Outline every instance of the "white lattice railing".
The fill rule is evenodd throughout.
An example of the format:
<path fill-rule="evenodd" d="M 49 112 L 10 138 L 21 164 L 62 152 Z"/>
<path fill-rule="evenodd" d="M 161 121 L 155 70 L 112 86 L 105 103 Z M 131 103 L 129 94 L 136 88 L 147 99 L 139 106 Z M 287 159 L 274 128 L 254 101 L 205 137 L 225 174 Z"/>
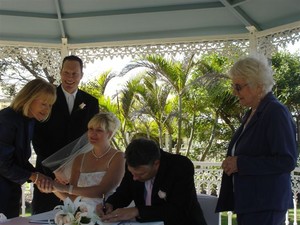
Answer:
<path fill-rule="evenodd" d="M 220 189 L 222 174 L 221 163 L 217 162 L 194 162 L 195 168 L 195 181 L 196 189 L 198 193 L 203 193 L 211 195 L 216 195 L 217 197 Z M 288 212 L 286 218 L 286 225 L 292 224 L 297 225 L 297 203 L 299 203 L 298 197 L 300 193 L 300 167 L 298 167 L 291 173 L 292 179 L 292 188 L 294 200 L 293 218 L 289 222 Z M 228 212 L 228 225 L 232 225 L 232 212 Z"/>
<path fill-rule="evenodd" d="M 242 56 L 252 51 L 256 51 L 270 57 L 274 52 L 278 52 L 281 48 L 285 48 L 289 44 L 297 43 L 300 39 L 300 28 L 298 23 L 286 27 L 284 26 L 279 28 L 261 32 L 259 31 L 252 32 L 248 35 L 241 35 L 241 36 L 217 38 L 199 39 L 178 42 L 172 41 L 163 41 L 151 44 L 146 44 L 106 46 L 96 44 L 68 45 L 67 49 L 69 52 L 66 53 L 65 51 L 65 45 L 57 46 L 42 46 L 34 44 L 0 42 L 0 59 L 9 59 L 18 62 L 20 57 L 32 59 L 33 63 L 38 62 L 41 64 L 43 69 L 47 70 L 50 76 L 55 78 L 56 82 L 60 81 L 59 72 L 61 57 L 65 56 L 64 51 L 66 54 L 72 54 L 79 55 L 86 64 L 93 63 L 97 60 L 123 58 L 129 57 L 135 59 L 151 54 L 157 54 L 165 57 L 170 56 L 175 57 L 179 54 L 187 54 L 194 53 L 198 56 L 206 54 L 217 53 L 223 56 L 232 57 Z M 254 46 L 254 49 L 250 46 Z"/>
<path fill-rule="evenodd" d="M 218 196 L 221 184 L 222 171 L 220 162 L 200 162 L 196 161 L 198 162 L 194 162 L 195 168 L 195 181 L 196 189 L 198 193 L 205 193 L 205 194 Z M 292 221 L 288 221 L 288 216 L 287 214 L 286 225 L 290 224 L 297 225 L 297 204 L 299 200 L 298 196 L 300 193 L 300 167 L 297 167 L 292 173 L 292 187 L 294 199 L 294 207 L 293 211 L 294 215 Z M 32 197 L 33 193 L 33 184 L 25 184 L 22 188 L 23 192 L 22 199 L 22 216 L 25 216 L 25 211 L 26 207 L 24 201 L 31 202 Z M 232 212 L 228 212 L 228 225 L 232 225 Z"/>

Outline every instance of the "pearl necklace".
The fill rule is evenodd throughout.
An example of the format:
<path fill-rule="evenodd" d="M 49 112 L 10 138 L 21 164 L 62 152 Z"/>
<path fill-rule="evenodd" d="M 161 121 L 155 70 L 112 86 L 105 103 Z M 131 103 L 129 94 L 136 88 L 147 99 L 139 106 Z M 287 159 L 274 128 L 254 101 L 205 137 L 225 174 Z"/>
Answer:
<path fill-rule="evenodd" d="M 94 147 L 91 152 L 92 152 L 92 155 L 96 158 L 94 159 L 98 160 L 102 158 L 106 155 L 107 155 L 110 150 L 111 150 L 111 146 L 109 146 L 107 151 L 101 155 L 99 156 L 98 157 L 94 150 Z"/>

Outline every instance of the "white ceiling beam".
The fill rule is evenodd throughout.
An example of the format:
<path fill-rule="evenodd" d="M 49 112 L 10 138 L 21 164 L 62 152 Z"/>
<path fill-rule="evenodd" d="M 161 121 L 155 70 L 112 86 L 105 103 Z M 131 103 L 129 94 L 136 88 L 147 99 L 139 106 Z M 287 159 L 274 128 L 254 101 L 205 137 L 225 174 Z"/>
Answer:
<path fill-rule="evenodd" d="M 66 38 L 66 34 L 64 25 L 62 19 L 61 9 L 59 0 L 54 0 L 56 10 L 58 23 L 61 31 L 61 36 L 62 38 Z"/>
<path fill-rule="evenodd" d="M 227 9 L 243 23 L 246 27 L 253 26 L 259 31 L 262 30 L 258 24 L 246 13 L 238 6 L 235 7 L 231 4 L 230 4 L 228 0 L 219 0 Z"/>
<path fill-rule="evenodd" d="M 61 56 L 62 59 L 65 57 L 69 55 L 68 40 L 67 38 L 62 38 L 61 54 Z"/>
<path fill-rule="evenodd" d="M 95 17 L 108 16 L 121 15 L 140 14 L 147 13 L 168 12 L 174 11 L 193 10 L 201 9 L 216 8 L 222 8 L 225 6 L 219 2 L 193 3 L 186 4 L 168 5 L 153 7 L 149 7 L 131 8 L 115 10 L 92 11 L 83 13 L 72 13 L 63 16 L 61 13 L 60 0 L 54 0 L 55 5 L 57 14 L 36 13 L 30 12 L 20 12 L 16 11 L 0 10 L 0 15 L 20 17 L 26 17 L 46 19 L 58 19 L 62 20 L 84 18 Z"/>

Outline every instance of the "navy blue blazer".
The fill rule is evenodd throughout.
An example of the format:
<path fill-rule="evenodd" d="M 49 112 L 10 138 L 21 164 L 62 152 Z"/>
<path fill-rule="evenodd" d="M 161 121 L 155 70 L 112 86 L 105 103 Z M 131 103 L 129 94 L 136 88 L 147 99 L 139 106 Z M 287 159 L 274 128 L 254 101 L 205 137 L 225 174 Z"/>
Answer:
<path fill-rule="evenodd" d="M 185 225 L 189 224 L 198 225 L 206 225 L 201 208 L 197 200 L 194 182 L 194 167 L 191 161 L 186 157 L 165 152 L 161 150 L 161 155 L 160 166 L 153 185 L 152 194 L 152 206 L 145 206 L 144 193 L 144 182 L 134 181 L 132 175 L 128 170 L 126 165 L 125 174 L 119 186 L 114 194 L 107 199 L 107 202 L 113 204 L 113 209 L 127 207 L 133 200 L 140 213 L 137 220 L 142 222 L 151 221 L 164 221 L 164 225 Z M 166 193 L 166 198 L 160 198 L 158 194 L 159 190 Z"/>
<path fill-rule="evenodd" d="M 290 172 L 295 168 L 298 154 L 297 152 L 296 131 L 295 125 L 291 115 L 287 108 L 283 105 L 274 97 L 272 93 L 268 93 L 261 102 L 247 127 L 243 130 L 244 124 L 250 113 L 247 113 L 241 127 L 238 128 L 231 141 L 228 148 L 227 156 L 230 156 L 234 143 L 236 143 L 235 150 L 235 155 L 238 157 L 237 162 L 238 172 L 233 175 L 229 176 L 223 173 L 221 188 L 216 211 L 234 211 L 237 213 L 248 213 L 269 210 L 286 210 L 293 207 L 291 185 L 291 179 Z"/>
<path fill-rule="evenodd" d="M 49 120 L 43 123 L 36 123 L 33 139 L 33 146 L 35 151 L 37 155 L 37 162 L 36 166 L 39 171 L 49 176 L 53 177 L 52 172 L 47 167 L 42 166 L 41 162 L 48 157 L 69 143 L 73 141 L 82 135 L 87 131 L 87 125 L 89 121 L 95 114 L 99 112 L 99 107 L 98 100 L 89 94 L 81 90 L 78 90 L 74 103 L 73 112 L 69 113 L 67 102 L 61 86 L 61 85 L 57 87 L 57 99 L 53 106 Z M 84 104 L 86 105 L 82 108 L 79 106 Z"/>
<path fill-rule="evenodd" d="M 31 155 L 31 146 L 30 146 L 35 120 L 24 116 L 20 113 L 15 112 L 12 108 L 8 107 L 0 111 L 0 176 L 2 177 L 2 181 L 8 180 L 21 185 L 26 182 L 29 178 L 31 174 L 35 170 L 31 163 L 28 161 Z"/>

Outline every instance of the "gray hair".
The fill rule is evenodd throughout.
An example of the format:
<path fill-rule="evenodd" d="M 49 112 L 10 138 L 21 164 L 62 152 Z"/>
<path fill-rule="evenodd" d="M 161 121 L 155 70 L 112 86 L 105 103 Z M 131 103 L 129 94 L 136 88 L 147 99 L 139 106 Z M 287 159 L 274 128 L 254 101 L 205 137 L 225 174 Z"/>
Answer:
<path fill-rule="evenodd" d="M 262 85 L 262 89 L 264 93 L 265 94 L 271 91 L 275 83 L 273 77 L 273 71 L 271 65 L 266 57 L 262 55 L 258 54 L 254 55 L 248 56 L 237 61 L 230 70 L 229 73 L 229 77 L 232 78 L 240 78 L 244 79 L 252 85 Z"/>

